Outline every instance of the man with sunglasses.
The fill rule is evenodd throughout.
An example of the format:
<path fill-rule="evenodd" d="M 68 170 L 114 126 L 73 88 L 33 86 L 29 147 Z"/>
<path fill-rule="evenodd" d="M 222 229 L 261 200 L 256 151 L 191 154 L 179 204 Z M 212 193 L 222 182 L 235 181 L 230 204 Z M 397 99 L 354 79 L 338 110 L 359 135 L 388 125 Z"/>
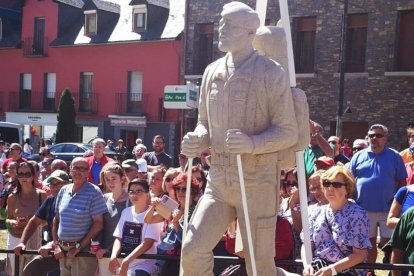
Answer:
<path fill-rule="evenodd" d="M 107 208 L 101 192 L 98 186 L 87 181 L 89 169 L 88 160 L 82 157 L 77 157 L 71 162 L 70 173 L 73 180 L 73 184 L 68 184 L 61 189 L 56 199 L 56 203 L 55 216 L 53 224 L 53 242 L 55 259 L 59 259 L 60 267 L 60 275 L 94 275 L 97 267 L 97 258 L 92 258 L 75 256 L 79 253 L 88 251 L 90 247 L 90 241 L 94 239 L 103 228 L 103 214 L 107 212 Z"/>
<path fill-rule="evenodd" d="M 377 255 L 377 247 L 376 243 L 377 235 L 377 229 L 379 226 L 381 239 L 380 243 L 385 244 L 390 238 L 393 231 L 386 226 L 386 219 L 392 203 L 395 192 L 402 186 L 406 185 L 406 181 L 407 173 L 401 157 L 395 150 L 387 147 L 388 128 L 380 124 L 375 124 L 370 127 L 368 132 L 369 142 L 369 147 L 365 150 L 359 151 L 352 157 L 349 168 L 356 180 L 356 202 L 367 211 L 370 222 L 370 240 L 373 248 L 368 251 L 368 263 L 375 263 Z"/>
<path fill-rule="evenodd" d="M 5 173 L 7 172 L 7 166 L 9 162 L 16 162 L 19 164 L 23 162 L 27 162 L 27 159 L 23 158 L 22 155 L 22 147 L 20 144 L 16 143 L 12 143 L 10 146 L 9 151 L 9 158 L 5 160 L 2 164 L 2 172 Z"/>
<path fill-rule="evenodd" d="M 38 249 L 39 255 L 37 256 L 24 267 L 23 274 L 26 275 L 43 275 L 49 272 L 49 275 L 58 275 L 59 265 L 59 261 L 52 256 L 48 256 L 49 252 L 53 250 L 52 233 L 53 220 L 55 215 L 55 199 L 62 187 L 69 183 L 69 176 L 65 171 L 59 170 L 55 170 L 47 180 L 51 193 L 53 194 L 46 199 L 33 217 L 29 221 L 25 228 L 21 238 L 21 242 L 13 249 L 16 255 L 20 256 L 22 250 L 25 250 L 27 242 L 31 237 L 37 228 L 47 224 L 47 237 L 44 237 L 48 243 Z M 50 272 L 55 271 L 54 274 Z"/>

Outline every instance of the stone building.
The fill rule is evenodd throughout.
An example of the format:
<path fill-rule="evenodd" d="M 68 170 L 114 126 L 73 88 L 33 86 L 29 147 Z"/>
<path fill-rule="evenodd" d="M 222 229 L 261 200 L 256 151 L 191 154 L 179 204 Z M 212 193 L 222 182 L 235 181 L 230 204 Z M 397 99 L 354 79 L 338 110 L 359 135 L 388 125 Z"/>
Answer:
<path fill-rule="evenodd" d="M 368 126 L 374 123 L 382 123 L 388 126 L 390 131 L 389 144 L 398 150 L 406 147 L 405 129 L 408 123 L 412 121 L 410 101 L 414 99 L 414 34 L 414 0 L 349 0 L 347 23 L 346 54 L 345 63 L 344 107 L 342 137 L 352 139 L 365 137 Z M 344 1 L 334 0 L 292 0 L 288 0 L 295 60 L 297 86 L 306 92 L 310 107 L 311 118 L 323 125 L 327 134 L 334 134 L 335 132 L 339 85 L 339 74 L 342 16 L 344 9 Z M 223 55 L 217 50 L 218 38 L 218 25 L 222 6 L 229 1 L 217 0 L 206 1 L 196 0 L 188 0 L 187 11 L 187 22 L 185 42 L 185 63 L 184 74 L 186 80 L 199 80 L 206 65 Z M 266 25 L 275 25 L 280 17 L 278 0 L 269 0 L 266 18 Z M 257 3 L 244 0 L 244 2 L 254 8 Z"/>

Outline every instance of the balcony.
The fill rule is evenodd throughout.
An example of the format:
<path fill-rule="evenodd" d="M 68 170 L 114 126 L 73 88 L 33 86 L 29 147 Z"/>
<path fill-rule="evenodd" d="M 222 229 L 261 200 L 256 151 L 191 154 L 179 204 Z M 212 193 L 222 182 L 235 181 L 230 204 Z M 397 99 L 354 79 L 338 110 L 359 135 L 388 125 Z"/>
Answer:
<path fill-rule="evenodd" d="M 143 93 L 117 93 L 116 96 L 115 104 L 116 108 L 115 112 L 118 114 L 124 114 L 135 115 L 139 116 L 144 115 L 144 108 L 142 108 L 146 105 L 147 95 Z"/>
<path fill-rule="evenodd" d="M 42 91 L 22 90 L 18 92 L 12 91 L 14 92 L 9 92 L 9 111 L 14 112 L 24 112 L 24 111 L 28 112 L 33 111 L 52 112 L 56 112 L 56 108 L 58 102 L 55 97 L 55 93 L 45 93 Z"/>
<path fill-rule="evenodd" d="M 37 39 L 33 37 L 25 37 L 27 38 L 23 38 L 23 56 L 28 57 L 46 57 L 47 55 L 48 43 L 48 39 L 49 38 L 45 37 L 42 39 Z"/>
<path fill-rule="evenodd" d="M 94 114 L 98 112 L 98 93 L 94 92 L 86 94 L 84 93 L 72 93 L 75 101 L 75 108 L 77 112 L 84 113 L 94 113 Z"/>

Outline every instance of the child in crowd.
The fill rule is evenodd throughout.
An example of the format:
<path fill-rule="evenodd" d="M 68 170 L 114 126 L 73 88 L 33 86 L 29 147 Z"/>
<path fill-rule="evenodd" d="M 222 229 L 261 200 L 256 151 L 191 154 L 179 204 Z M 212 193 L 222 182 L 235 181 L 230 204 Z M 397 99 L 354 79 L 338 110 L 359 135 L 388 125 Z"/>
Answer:
<path fill-rule="evenodd" d="M 142 179 L 134 179 L 129 183 L 128 188 L 129 196 L 132 206 L 123 210 L 122 214 L 113 234 L 115 238 L 109 265 L 110 273 L 122 275 L 150 276 L 156 268 L 155 260 L 135 259 L 143 254 L 156 254 L 156 247 L 159 240 L 162 224 L 158 223 L 152 224 L 148 224 L 144 222 L 144 217 L 146 213 L 150 208 L 147 204 L 149 197 L 149 186 L 147 181 Z M 121 251 L 128 255 L 121 262 L 117 259 Z"/>
<path fill-rule="evenodd" d="M 126 183 L 126 178 L 125 173 L 120 163 L 110 162 L 103 167 L 102 172 L 101 181 L 105 183 L 105 188 L 109 190 L 109 193 L 104 194 L 104 198 L 108 211 L 108 212 L 104 214 L 104 226 L 102 236 L 102 241 L 100 245 L 101 248 L 95 252 L 91 247 L 91 253 L 96 253 L 96 257 L 98 260 L 100 276 L 109 276 L 113 275 L 109 270 L 109 258 L 103 258 L 104 254 L 112 251 L 112 248 L 114 241 L 113 233 L 121 216 L 122 211 L 130 205 L 127 191 L 123 190 L 124 183 Z"/>

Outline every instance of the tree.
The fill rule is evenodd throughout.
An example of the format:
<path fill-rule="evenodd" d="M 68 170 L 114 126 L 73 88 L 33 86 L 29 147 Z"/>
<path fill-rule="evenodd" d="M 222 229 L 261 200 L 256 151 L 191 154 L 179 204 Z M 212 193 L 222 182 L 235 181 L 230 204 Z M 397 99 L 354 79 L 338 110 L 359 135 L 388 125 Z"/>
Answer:
<path fill-rule="evenodd" d="M 58 110 L 57 120 L 58 122 L 56 134 L 56 143 L 69 142 L 74 142 L 75 140 L 76 115 L 74 98 L 70 90 L 66 88 L 62 93 L 59 101 Z"/>

